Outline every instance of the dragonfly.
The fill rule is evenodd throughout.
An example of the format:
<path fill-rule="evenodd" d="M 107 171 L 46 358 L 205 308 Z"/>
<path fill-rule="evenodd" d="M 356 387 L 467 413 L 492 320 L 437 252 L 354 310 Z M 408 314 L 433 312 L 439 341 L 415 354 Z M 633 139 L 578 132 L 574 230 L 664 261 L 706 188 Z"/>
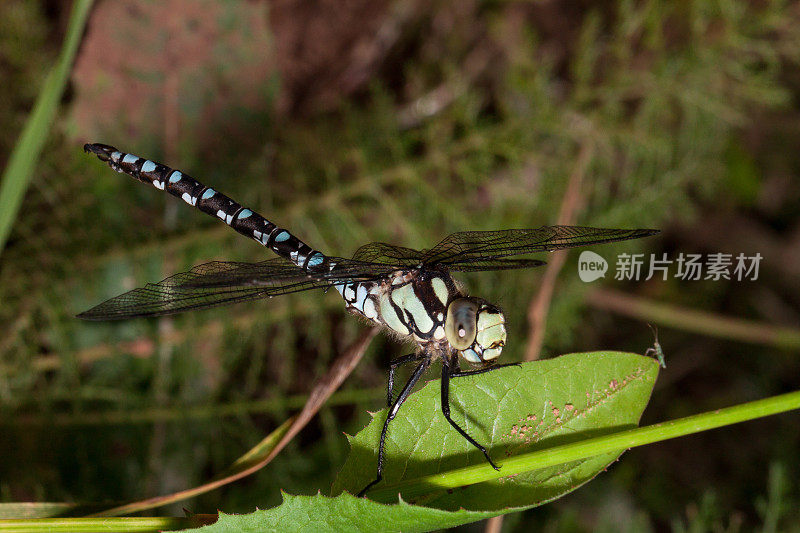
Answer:
<path fill-rule="evenodd" d="M 415 351 L 390 362 L 387 392 L 388 413 L 379 438 L 376 477 L 358 495 L 362 496 L 383 479 L 384 451 L 389 426 L 421 377 L 436 360 L 441 362 L 441 401 L 443 417 L 460 435 L 481 452 L 493 469 L 500 470 L 485 447 L 473 438 L 452 418 L 450 410 L 450 381 L 454 378 L 478 375 L 519 363 L 496 364 L 506 342 L 506 325 L 502 309 L 484 299 L 469 295 L 450 274 L 457 272 L 495 271 L 539 267 L 546 262 L 521 255 L 653 236 L 659 229 L 617 229 L 556 225 L 536 228 L 457 232 L 449 235 L 431 248 L 419 250 L 376 241 L 359 247 L 351 259 L 328 255 L 309 246 L 287 230 L 180 171 L 151 160 L 121 151 L 112 146 L 97 143 L 84 145 L 84 150 L 108 164 L 111 168 L 179 198 L 274 252 L 278 257 L 255 263 L 212 261 L 117 296 L 77 315 L 86 320 L 111 320 L 158 316 L 316 289 L 335 289 L 343 298 L 346 310 L 393 333 L 397 338 L 415 343 Z M 401 365 L 417 363 L 398 395 L 394 396 L 394 374 Z M 469 369 L 461 370 L 462 359 Z"/>

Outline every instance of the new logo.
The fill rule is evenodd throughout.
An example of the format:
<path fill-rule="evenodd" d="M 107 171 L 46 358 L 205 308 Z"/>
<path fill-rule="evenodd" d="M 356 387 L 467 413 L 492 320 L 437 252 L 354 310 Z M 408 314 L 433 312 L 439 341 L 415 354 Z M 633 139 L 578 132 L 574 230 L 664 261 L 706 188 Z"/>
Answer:
<path fill-rule="evenodd" d="M 603 257 L 591 251 L 582 251 L 579 257 L 578 264 L 578 272 L 580 279 L 584 282 L 592 282 L 604 276 L 608 269 L 608 263 Z"/>

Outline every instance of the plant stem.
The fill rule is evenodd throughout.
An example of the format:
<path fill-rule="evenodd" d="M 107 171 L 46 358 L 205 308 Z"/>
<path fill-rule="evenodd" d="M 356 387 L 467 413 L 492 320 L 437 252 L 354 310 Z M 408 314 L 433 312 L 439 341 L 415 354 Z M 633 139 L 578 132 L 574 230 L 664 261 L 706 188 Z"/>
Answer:
<path fill-rule="evenodd" d="M 148 517 L 126 518 L 53 518 L 0 520 L 0 533 L 22 533 L 46 531 L 51 532 L 78 532 L 85 533 L 121 531 L 130 532 L 151 532 L 192 528 L 213 523 L 217 520 L 217 515 L 196 515 L 188 517 Z"/>
<path fill-rule="evenodd" d="M 716 428 L 800 408 L 800 391 L 785 394 L 640 428 L 635 428 L 560 446 L 538 450 L 508 458 L 500 463 L 501 471 L 497 472 L 489 465 L 485 463 L 395 483 L 370 494 L 371 499 L 384 502 L 393 501 L 401 491 L 405 501 L 429 493 L 433 490 L 445 490 L 501 478 L 583 459 L 607 453 L 623 451 L 630 448 Z"/>
<path fill-rule="evenodd" d="M 596 308 L 615 312 L 653 322 L 661 326 L 665 326 L 715 337 L 771 346 L 789 350 L 800 350 L 800 329 L 783 327 L 752 321 L 720 316 L 715 314 L 678 306 L 660 303 L 652 300 L 628 295 L 611 289 L 595 289 L 588 294 L 587 301 Z"/>

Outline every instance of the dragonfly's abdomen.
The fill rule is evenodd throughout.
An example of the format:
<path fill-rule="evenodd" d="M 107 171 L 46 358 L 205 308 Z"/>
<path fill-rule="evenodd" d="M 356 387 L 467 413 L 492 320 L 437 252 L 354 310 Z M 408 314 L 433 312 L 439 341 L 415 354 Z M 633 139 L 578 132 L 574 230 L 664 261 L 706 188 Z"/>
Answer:
<path fill-rule="evenodd" d="M 253 239 L 298 266 L 310 271 L 327 270 L 328 261 L 325 255 L 313 249 L 286 230 L 277 226 L 257 213 L 240 205 L 225 195 L 199 182 L 190 176 L 159 163 L 130 154 L 122 152 L 111 146 L 100 144 L 87 144 L 83 149 L 95 154 L 102 160 L 106 162 L 116 171 L 127 174 L 183 200 L 188 204 L 212 216 L 219 218 L 238 232 Z"/>
<path fill-rule="evenodd" d="M 385 326 L 401 336 L 412 336 L 417 343 L 445 340 L 444 325 L 448 301 L 461 295 L 450 276 L 442 272 L 398 271 L 385 280 L 378 282 L 357 282 L 335 286 L 346 302 L 347 309 L 376 323 Z"/>

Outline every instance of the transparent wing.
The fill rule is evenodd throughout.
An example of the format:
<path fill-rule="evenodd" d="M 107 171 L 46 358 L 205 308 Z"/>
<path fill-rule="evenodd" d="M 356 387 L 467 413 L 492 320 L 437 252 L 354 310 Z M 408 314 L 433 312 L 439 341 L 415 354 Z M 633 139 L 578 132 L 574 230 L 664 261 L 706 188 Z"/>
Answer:
<path fill-rule="evenodd" d="M 453 233 L 423 254 L 421 260 L 424 265 L 444 264 L 451 270 L 459 270 L 459 266 L 475 266 L 469 270 L 483 270 L 478 266 L 483 262 L 490 265 L 498 264 L 500 258 L 516 255 L 547 251 L 640 238 L 656 234 L 660 230 L 646 229 L 612 229 L 574 226 L 545 226 L 535 229 L 515 229 L 492 231 L 476 231 Z M 539 266 L 515 262 L 511 268 L 522 268 L 530 266 Z M 486 268 L 492 270 L 498 268 Z"/>
<path fill-rule="evenodd" d="M 413 268 L 421 264 L 424 252 L 417 250 L 381 242 L 374 242 L 361 246 L 355 253 L 352 260 L 389 265 L 396 269 Z"/>
<path fill-rule="evenodd" d="M 448 271 L 469 272 L 503 270 L 530 268 L 538 267 L 546 264 L 546 262 L 534 259 L 485 259 L 481 258 L 470 261 L 461 261 L 447 264 Z"/>
<path fill-rule="evenodd" d="M 329 260 L 335 265 L 332 269 L 312 275 L 282 258 L 274 259 L 258 263 L 212 262 L 197 266 L 186 272 L 173 275 L 157 283 L 151 283 L 108 300 L 77 316 L 89 320 L 109 320 L 166 315 L 194 309 L 200 309 L 320 288 L 325 288 L 342 281 L 367 281 L 383 277 L 391 270 L 384 265 L 367 263 L 333 257 Z"/>
<path fill-rule="evenodd" d="M 425 251 L 417 250 L 380 242 L 372 242 L 359 248 L 354 255 L 353 260 L 382 264 L 392 268 L 392 270 L 413 269 L 424 265 Z M 466 259 L 462 262 L 448 264 L 448 270 L 464 272 L 502 270 L 538 267 L 547 263 L 539 260 L 527 259 L 510 260 L 487 258 Z"/>
<path fill-rule="evenodd" d="M 359 248 L 353 256 L 354 260 L 381 264 L 397 269 L 409 269 L 424 266 L 442 265 L 453 271 L 463 272 L 531 268 L 543 265 L 543 261 L 531 259 L 502 259 L 509 256 L 546 251 L 639 238 L 656 234 L 660 230 L 642 229 L 612 229 L 570 226 L 545 226 L 537 229 L 517 229 L 493 231 L 480 231 L 462 232 L 451 234 L 429 250 L 417 250 L 380 242 L 369 243 Z"/>

